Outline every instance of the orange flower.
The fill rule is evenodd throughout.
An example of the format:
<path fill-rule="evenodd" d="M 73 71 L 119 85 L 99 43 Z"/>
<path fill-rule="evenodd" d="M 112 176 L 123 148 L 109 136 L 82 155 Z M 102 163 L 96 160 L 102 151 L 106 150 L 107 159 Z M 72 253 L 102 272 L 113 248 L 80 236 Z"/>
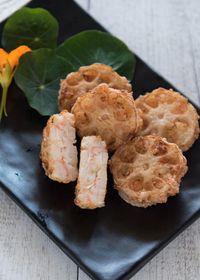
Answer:
<path fill-rule="evenodd" d="M 25 46 L 21 46 L 8 53 L 0 47 L 0 83 L 2 87 L 3 90 L 1 99 L 0 110 L 0 120 L 1 120 L 3 112 L 7 116 L 6 110 L 6 106 L 7 92 L 10 85 L 12 81 L 14 74 L 16 68 L 19 63 L 19 60 L 21 56 L 27 52 L 31 51 L 30 47 Z"/>

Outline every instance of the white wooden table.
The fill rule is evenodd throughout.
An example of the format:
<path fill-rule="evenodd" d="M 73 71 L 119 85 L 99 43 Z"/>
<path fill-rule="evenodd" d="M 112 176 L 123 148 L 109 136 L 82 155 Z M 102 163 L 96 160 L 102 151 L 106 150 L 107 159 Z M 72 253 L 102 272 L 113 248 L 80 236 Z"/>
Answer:
<path fill-rule="evenodd" d="M 112 0 L 78 0 L 82 7 L 110 31 L 122 39 L 145 61 L 198 104 L 200 99 L 200 0 L 184 0 Z M 56 246 L 0 189 L 0 280 L 90 280 L 87 276 L 66 256 Z M 149 263 L 132 278 L 132 280 L 200 280 L 200 220 L 198 220 L 171 243 Z M 0 0 L 0 22 L 21 6 L 28 2 L 27 0 Z"/>

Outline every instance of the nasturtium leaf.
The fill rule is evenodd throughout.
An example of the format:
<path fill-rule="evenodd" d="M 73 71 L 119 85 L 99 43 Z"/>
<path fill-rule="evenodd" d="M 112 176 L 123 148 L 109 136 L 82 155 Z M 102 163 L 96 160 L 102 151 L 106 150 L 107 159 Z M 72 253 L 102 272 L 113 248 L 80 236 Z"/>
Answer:
<path fill-rule="evenodd" d="M 58 112 L 57 99 L 58 95 L 59 85 L 60 79 L 65 77 L 65 76 L 72 71 L 72 66 L 61 57 L 57 56 L 54 50 L 44 48 L 27 53 L 22 56 L 14 77 L 15 81 L 18 86 L 24 93 L 27 99 L 30 106 L 36 110 L 42 115 L 46 116 Z"/>
<path fill-rule="evenodd" d="M 114 70 L 118 72 L 120 75 L 125 76 L 132 81 L 135 67 L 136 60 L 134 55 L 122 41 L 115 37 L 105 32 L 94 30 L 87 30 L 89 31 L 84 31 L 73 36 L 68 39 L 57 48 L 57 54 L 61 56 L 72 64 L 75 71 L 81 66 L 85 65 L 89 65 L 95 63 L 103 63 L 112 66 Z"/>
<path fill-rule="evenodd" d="M 2 44 L 7 51 L 10 51 L 15 48 L 21 45 L 28 45 L 31 49 L 46 48 L 55 48 L 57 44 L 57 39 L 58 35 L 59 27 L 57 20 L 46 10 L 41 8 L 32 8 L 24 7 L 13 14 L 7 21 L 4 26 L 2 37 Z"/>

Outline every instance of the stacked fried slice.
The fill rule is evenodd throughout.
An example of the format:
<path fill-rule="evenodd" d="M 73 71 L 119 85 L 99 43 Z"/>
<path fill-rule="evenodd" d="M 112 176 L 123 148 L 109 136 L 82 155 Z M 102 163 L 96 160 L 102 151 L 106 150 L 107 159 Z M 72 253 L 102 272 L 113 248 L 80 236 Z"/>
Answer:
<path fill-rule="evenodd" d="M 167 142 L 167 141 L 159 136 L 148 135 L 143 137 L 141 136 L 134 139 L 130 142 L 120 147 L 111 158 L 110 163 L 110 168 L 114 178 L 115 188 L 119 191 L 119 195 L 127 202 L 135 206 L 142 207 L 152 206 L 153 204 L 166 202 L 169 196 L 173 196 L 179 192 L 179 187 L 181 179 L 185 174 L 187 170 L 187 162 L 181 151 L 176 144 Z"/>
<path fill-rule="evenodd" d="M 198 138 L 199 134 L 199 130 L 198 115 L 196 110 L 193 105 L 189 103 L 187 99 L 179 93 L 172 90 L 167 90 L 163 88 L 159 88 L 149 93 L 145 94 L 144 96 L 140 96 L 136 101 L 136 107 L 140 110 L 143 121 L 143 125 L 142 130 L 138 133 L 141 135 L 148 135 L 152 134 L 159 135 L 166 138 L 170 142 L 175 143 L 179 146 L 182 151 L 186 151 L 193 145 L 194 141 Z"/>
<path fill-rule="evenodd" d="M 139 131 L 141 127 L 142 122 L 136 109 L 134 100 L 125 92 L 111 88 L 106 84 L 101 84 L 88 93 L 83 96 L 78 98 L 75 104 L 72 109 L 72 113 L 74 114 L 75 118 L 75 124 L 78 133 L 80 137 L 91 135 L 100 135 L 102 139 L 106 141 L 107 146 L 109 150 L 114 150 L 122 144 L 133 138 Z"/>
<path fill-rule="evenodd" d="M 67 109 L 69 112 L 76 101 L 78 97 L 83 95 L 97 86 L 102 83 L 106 83 L 109 87 L 121 90 L 125 90 L 131 94 L 132 88 L 128 81 L 125 77 L 122 77 L 109 66 L 104 64 L 97 63 L 87 66 L 80 67 L 80 68 L 77 72 L 73 72 L 68 75 L 65 79 L 61 81 L 59 95 L 58 99 L 59 105 L 60 110 Z"/>
<path fill-rule="evenodd" d="M 186 98 L 174 91 L 160 88 L 141 96 L 135 101 L 132 95 L 132 89 L 126 78 L 119 75 L 109 66 L 97 63 L 92 65 L 82 67 L 76 72 L 71 73 L 61 83 L 58 101 L 61 113 L 50 118 L 44 131 L 41 149 L 41 157 L 46 174 L 53 180 L 66 183 L 77 179 L 75 204 L 81 208 L 92 209 L 103 207 L 106 193 L 108 151 L 114 152 L 109 162 L 109 167 L 114 179 L 115 187 L 122 199 L 133 206 L 144 207 L 166 202 L 169 196 L 173 196 L 179 192 L 181 179 L 187 171 L 187 161 L 182 152 L 188 150 L 199 136 L 199 130 L 198 115 L 195 108 L 190 104 Z M 80 155 L 79 174 L 77 168 L 77 152 L 74 145 L 75 139 L 75 128 L 82 139 Z M 72 113 L 68 112 L 62 109 L 68 109 Z"/>

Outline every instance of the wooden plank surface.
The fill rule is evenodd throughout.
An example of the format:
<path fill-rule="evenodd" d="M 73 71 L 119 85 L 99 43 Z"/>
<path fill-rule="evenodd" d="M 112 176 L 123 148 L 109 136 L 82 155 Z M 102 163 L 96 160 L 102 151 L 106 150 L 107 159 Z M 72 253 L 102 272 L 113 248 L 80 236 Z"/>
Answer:
<path fill-rule="evenodd" d="M 111 1 L 105 0 L 76 0 L 79 4 L 112 33 L 122 39 L 145 61 L 198 104 L 200 99 L 200 16 L 200 2 L 196 0 L 189 1 L 183 0 L 171 0 L 167 1 L 151 0 L 115 0 Z M 38 228 L 1 190 L 0 193 L 0 280 L 41 280 L 85 280 L 89 279 L 81 270 L 77 270 L 77 266 L 57 248 Z M 132 280 L 200 280 L 200 220 L 198 220 L 171 243 L 149 263 L 132 278 Z M 0 21 L 28 1 L 24 0 L 0 0 Z"/>
<path fill-rule="evenodd" d="M 0 21 L 4 20 L 6 18 L 18 9 L 30 1 L 26 0 L 0 0 Z"/>

